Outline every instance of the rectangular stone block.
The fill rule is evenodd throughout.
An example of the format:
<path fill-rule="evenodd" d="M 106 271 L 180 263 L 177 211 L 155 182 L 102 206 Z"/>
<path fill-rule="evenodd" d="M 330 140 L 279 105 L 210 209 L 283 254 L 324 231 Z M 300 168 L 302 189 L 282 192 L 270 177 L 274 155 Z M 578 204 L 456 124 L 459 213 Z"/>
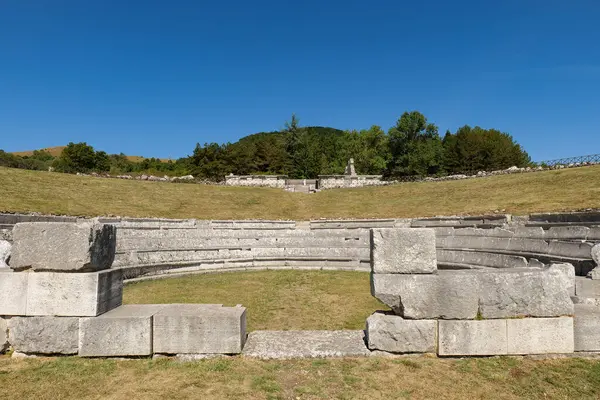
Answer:
<path fill-rule="evenodd" d="M 8 337 L 8 323 L 6 318 L 0 317 L 0 354 L 4 353 L 7 350 L 9 346 Z"/>
<path fill-rule="evenodd" d="M 104 314 L 96 317 L 80 318 L 79 325 L 79 355 L 89 357 L 132 356 L 148 356 L 153 354 L 153 341 L 152 337 L 153 327 L 153 316 L 165 306 L 160 304 L 145 304 L 143 305 L 123 305 Z"/>
<path fill-rule="evenodd" d="M 437 288 L 438 274 L 420 274 L 416 275 L 402 274 L 377 274 L 371 273 L 371 291 L 372 295 L 390 307 L 396 314 L 408 319 L 433 319 L 438 317 L 439 313 L 437 305 Z"/>
<path fill-rule="evenodd" d="M 371 229 L 371 254 L 372 270 L 374 273 L 391 274 L 429 274 L 435 272 L 437 269 L 436 246 L 435 232 L 433 229 L 407 228 L 397 228 L 391 229 L 383 228 Z"/>
<path fill-rule="evenodd" d="M 600 280 L 586 278 L 577 276 L 575 279 L 575 291 L 577 297 L 590 298 L 600 298 Z"/>
<path fill-rule="evenodd" d="M 27 307 L 27 300 L 28 280 L 29 272 L 19 273 L 8 269 L 0 271 L 0 315 L 12 316 L 13 315 L 25 315 Z"/>
<path fill-rule="evenodd" d="M 574 353 L 574 326 L 572 317 L 560 317 L 556 318 L 534 318 L 512 319 L 507 320 L 508 354 L 514 355 L 523 354 L 547 354 L 570 353 Z"/>
<path fill-rule="evenodd" d="M 13 245 L 10 265 L 12 269 L 19 270 L 32 269 L 36 271 L 76 271 L 83 272 L 104 270 L 110 268 L 114 260 L 116 245 L 116 227 L 92 222 L 65 223 L 49 222 L 29 222 L 16 224 L 13 230 Z"/>
<path fill-rule="evenodd" d="M 191 304 L 175 304 L 166 306 L 154 315 L 153 338 L 154 353 L 165 354 L 237 354 L 241 353 L 246 337 L 246 309 L 242 307 L 222 307 L 213 305 Z"/>
<path fill-rule="evenodd" d="M 77 354 L 78 350 L 79 326 L 79 318 L 71 317 L 13 317 L 8 321 L 9 335 L 9 341 L 14 350 L 18 352 L 30 354 Z"/>
<path fill-rule="evenodd" d="M 461 321 L 455 320 L 449 321 L 441 320 L 439 323 L 439 349 L 438 351 L 440 356 L 474 356 L 503 355 L 507 354 L 507 329 L 506 320 L 479 320 Z"/>
<path fill-rule="evenodd" d="M 109 270 L 100 272 L 82 273 L 34 272 L 26 273 L 29 277 L 27 295 L 27 316 L 97 316 L 121 305 L 122 301 L 123 278 L 121 270 Z"/>
<path fill-rule="evenodd" d="M 588 352 L 595 351 L 600 351 L 600 307 L 595 305 L 575 304 L 574 329 L 574 341 L 575 351 L 584 351 Z"/>
<path fill-rule="evenodd" d="M 399 316 L 388 314 L 381 312 L 376 312 L 369 317 L 366 324 L 367 340 L 368 346 L 370 350 L 379 350 L 394 353 L 431 353 L 436 352 L 437 336 L 437 326 L 438 322 L 435 320 L 406 320 Z"/>

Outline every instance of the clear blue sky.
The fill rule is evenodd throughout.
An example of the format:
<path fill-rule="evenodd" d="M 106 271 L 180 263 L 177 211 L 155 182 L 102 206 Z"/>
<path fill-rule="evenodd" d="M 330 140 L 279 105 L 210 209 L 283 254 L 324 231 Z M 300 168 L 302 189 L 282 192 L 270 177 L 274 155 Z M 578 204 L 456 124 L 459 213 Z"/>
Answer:
<path fill-rule="evenodd" d="M 342 129 L 361 129 L 376 124 L 387 130 L 405 110 L 419 110 L 440 127 L 440 134 L 467 124 L 508 131 L 538 160 L 600 152 L 600 2 L 592 0 L 415 1 L 393 0 L 202 1 L 189 0 L 0 0 L 0 149 L 18 151 L 85 141 L 106 152 L 177 158 L 191 153 L 195 143 L 235 141 L 246 134 L 280 129 L 294 111 L 303 125 L 331 126 Z"/>

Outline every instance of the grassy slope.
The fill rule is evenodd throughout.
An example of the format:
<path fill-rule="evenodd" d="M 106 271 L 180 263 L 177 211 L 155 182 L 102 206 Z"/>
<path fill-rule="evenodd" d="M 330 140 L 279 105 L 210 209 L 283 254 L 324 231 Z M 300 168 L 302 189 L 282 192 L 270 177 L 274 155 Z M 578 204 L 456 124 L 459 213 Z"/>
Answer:
<path fill-rule="evenodd" d="M 247 307 L 248 330 L 261 330 L 364 329 L 366 318 L 376 310 L 389 309 L 370 295 L 369 273 L 360 272 L 320 271 L 262 271 L 258 272 L 230 273 L 192 276 L 134 283 L 126 286 L 124 293 L 124 303 L 134 304 L 169 303 L 198 303 L 221 304 L 232 306 L 241 304 Z"/>
<path fill-rule="evenodd" d="M 593 167 L 445 182 L 408 183 L 385 187 L 331 190 L 311 195 L 288 193 L 278 189 L 209 186 L 81 177 L 63 174 L 0 168 L 0 211 L 35 212 L 76 215 L 116 215 L 136 217 L 156 217 L 218 219 L 280 219 L 343 218 L 408 217 L 461 214 L 475 214 L 502 210 L 515 214 L 543 211 L 556 211 L 589 208 L 600 208 L 600 166 Z"/>
<path fill-rule="evenodd" d="M 64 399 L 285 399 L 500 399 L 597 399 L 600 395 L 600 362 L 578 359 L 538 361 L 514 358 L 492 358 L 450 359 L 416 358 L 389 359 L 381 358 L 275 361 L 259 361 L 236 357 L 227 359 L 214 359 L 191 363 L 182 363 L 169 360 L 113 360 L 68 358 L 13 360 L 0 358 L 0 399 Z"/>

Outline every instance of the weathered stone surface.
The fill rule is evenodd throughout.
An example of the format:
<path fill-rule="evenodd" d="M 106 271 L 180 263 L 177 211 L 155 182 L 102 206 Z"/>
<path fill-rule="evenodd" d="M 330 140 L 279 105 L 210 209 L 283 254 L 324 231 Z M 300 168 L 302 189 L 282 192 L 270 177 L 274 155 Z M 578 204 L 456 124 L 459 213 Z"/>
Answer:
<path fill-rule="evenodd" d="M 443 320 L 439 321 L 439 356 L 472 356 L 495 355 L 507 354 L 507 329 L 506 320 L 498 319 L 499 320 L 445 321 Z"/>
<path fill-rule="evenodd" d="M 558 318 L 534 318 L 512 319 L 507 320 L 508 354 L 534 354 L 557 353 L 574 353 L 574 326 L 572 317 L 560 317 Z"/>
<path fill-rule="evenodd" d="M 384 229 L 377 228 L 371 230 L 371 255 L 372 269 L 374 273 L 393 274 L 428 274 L 437 271 L 437 263 L 435 243 L 435 231 L 431 229 L 408 228 Z"/>
<path fill-rule="evenodd" d="M 478 278 L 481 285 L 479 305 L 481 316 L 485 318 L 505 318 L 526 316 L 539 317 L 551 317 L 573 314 L 573 303 L 569 292 L 574 276 L 569 277 L 562 267 L 545 270 L 505 270 L 479 274 Z"/>
<path fill-rule="evenodd" d="M 395 313 L 407 319 L 476 319 L 478 311 L 483 318 L 505 318 L 529 316 L 542 317 L 551 317 L 573 314 L 573 304 L 569 291 L 573 281 L 573 276 L 566 266 L 556 266 L 545 270 L 537 269 L 461 270 L 441 270 L 436 274 L 409 275 L 395 274 L 371 274 L 371 289 L 373 296 L 390 306 Z"/>
<path fill-rule="evenodd" d="M 600 298 L 600 281 L 579 276 L 575 278 L 575 291 L 577 297 L 586 298 Z"/>
<path fill-rule="evenodd" d="M 575 268 L 572 264 L 568 263 L 558 263 L 556 264 L 552 264 L 548 267 L 547 271 L 554 274 L 562 274 L 562 278 L 564 279 L 564 285 L 566 286 L 569 296 L 576 296 L 575 285 Z"/>
<path fill-rule="evenodd" d="M 600 351 L 600 307 L 596 305 L 577 304 L 575 305 L 574 328 L 574 339 L 575 351 Z"/>
<path fill-rule="evenodd" d="M 367 341 L 369 350 L 379 350 L 392 353 L 432 353 L 436 351 L 437 335 L 437 320 L 406 320 L 399 316 L 388 314 L 381 312 L 376 312 L 367 319 L 366 328 Z"/>
<path fill-rule="evenodd" d="M 497 268 L 522 268 L 528 266 L 528 262 L 524 257 L 486 252 L 478 251 L 437 249 L 438 264 L 452 263 L 473 265 Z"/>
<path fill-rule="evenodd" d="M 9 346 L 8 337 L 8 326 L 6 318 L 0 317 L 0 354 L 5 352 L 7 350 Z"/>
<path fill-rule="evenodd" d="M 37 272 L 13 273 L 17 274 L 23 274 L 28 276 L 27 305 L 26 315 L 31 316 L 96 316 L 121 305 L 123 284 L 122 271 L 118 270 L 108 270 L 99 272 L 83 273 Z"/>
<path fill-rule="evenodd" d="M 12 246 L 11 243 L 5 240 L 0 240 L 0 268 L 8 268 L 8 261 L 11 255 L 11 250 Z"/>
<path fill-rule="evenodd" d="M 8 316 L 15 315 L 25 315 L 27 307 L 28 273 L 16 273 L 9 269 L 0 270 L 0 315 L 4 315 Z"/>
<path fill-rule="evenodd" d="M 600 244 L 596 244 L 591 250 L 591 256 L 593 260 L 596 264 L 596 268 L 593 269 L 588 275 L 591 279 L 598 280 L 600 279 Z"/>
<path fill-rule="evenodd" d="M 367 356 L 371 354 L 364 343 L 364 331 L 255 331 L 250 333 L 243 352 L 243 356 L 266 359 L 320 358 L 325 357 L 346 357 Z"/>
<path fill-rule="evenodd" d="M 114 258 L 116 246 L 116 230 L 115 226 L 88 222 L 72 223 L 40 222 L 36 223 L 18 223 L 13 229 L 13 246 L 10 267 L 16 270 L 32 269 L 36 271 L 97 271 L 110 268 Z"/>
<path fill-rule="evenodd" d="M 78 350 L 79 326 L 79 318 L 69 317 L 13 317 L 8 321 L 9 335 L 9 341 L 12 347 L 18 352 L 40 354 L 76 354 Z"/>
<path fill-rule="evenodd" d="M 421 274 L 417 275 L 399 274 L 371 274 L 371 291 L 372 295 L 390 307 L 396 314 L 408 319 L 430 319 L 437 318 L 439 314 L 437 302 L 437 294 L 438 274 Z"/>
<path fill-rule="evenodd" d="M 155 353 L 170 354 L 239 354 L 242 350 L 246 337 L 246 309 L 242 307 L 222 307 L 218 305 L 188 304 L 167 305 L 154 315 L 153 328 L 153 347 Z"/>
<path fill-rule="evenodd" d="M 80 318 L 79 355 L 90 357 L 125 356 L 148 356 L 153 354 L 152 344 L 153 316 L 165 306 L 158 304 L 144 304 L 142 305 L 123 305 L 97 317 Z"/>

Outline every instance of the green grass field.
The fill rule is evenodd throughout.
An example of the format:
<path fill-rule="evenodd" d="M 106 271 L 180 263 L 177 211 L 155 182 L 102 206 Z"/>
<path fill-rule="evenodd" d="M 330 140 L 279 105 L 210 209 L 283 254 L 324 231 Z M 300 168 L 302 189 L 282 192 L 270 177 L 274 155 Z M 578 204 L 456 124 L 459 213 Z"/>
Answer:
<path fill-rule="evenodd" d="M 600 207 L 600 166 L 523 174 L 507 175 L 458 181 L 407 183 L 384 187 L 330 190 L 310 195 L 291 193 L 278 189 L 231 187 L 104 179 L 63 174 L 4 168 L 0 168 L 0 210 L 11 212 L 32 212 L 84 216 L 113 215 L 136 217 L 192 218 L 205 219 L 282 219 L 305 220 L 317 218 L 380 218 L 478 214 L 499 211 L 516 214 L 550 211 L 560 211 Z"/>

